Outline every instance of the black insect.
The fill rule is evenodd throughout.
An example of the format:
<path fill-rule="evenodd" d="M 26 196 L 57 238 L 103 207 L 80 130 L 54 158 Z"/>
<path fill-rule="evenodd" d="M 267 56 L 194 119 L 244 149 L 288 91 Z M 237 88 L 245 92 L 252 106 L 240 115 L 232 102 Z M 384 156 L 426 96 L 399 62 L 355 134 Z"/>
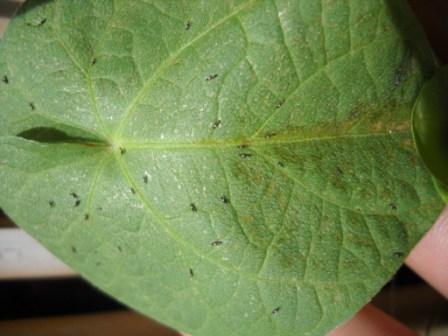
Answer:
<path fill-rule="evenodd" d="M 2 79 L 2 82 L 6 84 L 9 84 L 9 80 L 8 76 L 4 75 Z"/>
<path fill-rule="evenodd" d="M 122 147 L 120 147 L 119 150 L 120 150 L 120 154 L 122 155 L 126 154 L 126 148 Z"/>
<path fill-rule="evenodd" d="M 32 111 L 33 109 L 33 112 L 36 108 L 34 103 L 32 102 L 30 102 L 29 105 Z"/>
<path fill-rule="evenodd" d="M 398 209 L 396 204 L 394 203 L 390 203 L 389 205 L 390 209 L 395 211 L 396 210 Z"/>
<path fill-rule="evenodd" d="M 222 125 L 222 121 L 220 120 L 215 121 L 212 125 L 212 129 L 216 129 L 221 127 Z"/>
<path fill-rule="evenodd" d="M 47 18 L 42 18 L 40 21 L 32 23 L 27 23 L 28 26 L 34 26 L 38 27 L 43 25 L 47 22 Z"/>
<path fill-rule="evenodd" d="M 94 65 L 97 63 L 97 58 L 93 58 L 91 64 Z"/>
<path fill-rule="evenodd" d="M 278 134 L 274 133 L 270 132 L 272 133 L 269 133 L 265 134 L 265 138 L 268 139 L 270 139 L 276 136 Z"/>
<path fill-rule="evenodd" d="M 249 144 L 244 143 L 244 144 L 237 145 L 239 146 L 236 148 L 241 149 L 245 149 L 249 148 Z"/>
<path fill-rule="evenodd" d="M 213 74 L 209 75 L 206 79 L 206 81 L 211 81 L 217 78 L 218 76 L 218 74 Z"/>
<path fill-rule="evenodd" d="M 77 207 L 79 207 L 81 203 L 81 200 L 77 199 L 74 206 Z"/>
<path fill-rule="evenodd" d="M 230 202 L 229 198 L 224 195 L 223 194 L 220 198 L 221 201 L 225 204 L 229 204 Z"/>
<path fill-rule="evenodd" d="M 77 253 L 77 250 L 75 246 L 71 246 L 71 249 L 72 253 Z"/>
<path fill-rule="evenodd" d="M 75 199 L 79 199 L 79 197 L 75 192 L 71 192 L 70 195 Z"/>
<path fill-rule="evenodd" d="M 187 31 L 191 29 L 192 25 L 192 22 L 191 21 L 187 21 L 186 25 L 185 26 L 185 30 L 187 30 Z"/>
<path fill-rule="evenodd" d="M 278 166 L 282 168 L 286 167 L 284 166 L 286 165 L 282 162 L 278 162 Z"/>
<path fill-rule="evenodd" d="M 285 101 L 283 98 L 282 100 L 280 100 L 276 106 L 277 110 L 278 109 L 284 105 Z"/>
<path fill-rule="evenodd" d="M 53 208 L 54 208 L 56 204 L 55 205 L 55 201 L 51 200 L 49 200 L 49 202 L 48 202 L 50 207 Z"/>
<path fill-rule="evenodd" d="M 191 277 L 194 277 L 194 271 L 191 267 L 189 270 L 189 272 Z"/>
<path fill-rule="evenodd" d="M 148 184 L 148 176 L 146 175 L 144 175 L 143 178 L 144 183 L 147 184 Z"/>
<path fill-rule="evenodd" d="M 244 159 L 245 159 L 249 158 L 253 156 L 251 153 L 241 153 L 239 156 Z"/>
<path fill-rule="evenodd" d="M 131 187 L 130 189 L 131 193 L 135 195 L 136 194 L 136 190 L 135 189 Z"/>
<path fill-rule="evenodd" d="M 272 311 L 272 315 L 276 315 L 280 312 L 281 308 L 282 307 L 277 307 Z"/>
<path fill-rule="evenodd" d="M 217 247 L 223 245 L 223 241 L 219 240 L 215 240 L 217 241 L 214 241 L 210 244 L 214 247 Z"/>
<path fill-rule="evenodd" d="M 90 216 L 87 212 L 84 216 L 84 220 L 88 221 L 90 217 Z"/>
<path fill-rule="evenodd" d="M 193 212 L 198 212 L 198 210 L 197 206 L 193 203 L 192 204 L 191 202 L 190 207 Z"/>

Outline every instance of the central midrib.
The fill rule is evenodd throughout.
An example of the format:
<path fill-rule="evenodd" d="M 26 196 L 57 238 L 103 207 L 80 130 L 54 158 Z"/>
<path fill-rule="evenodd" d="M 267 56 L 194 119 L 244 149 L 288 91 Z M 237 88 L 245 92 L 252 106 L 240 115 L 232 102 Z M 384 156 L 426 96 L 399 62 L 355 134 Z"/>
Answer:
<path fill-rule="evenodd" d="M 197 149 L 219 149 L 236 147 L 242 149 L 254 147 L 285 145 L 314 142 L 320 142 L 337 141 L 355 139 L 385 137 L 392 137 L 396 135 L 410 134 L 410 129 L 400 130 L 390 130 L 386 132 L 376 132 L 360 134 L 339 134 L 316 137 L 284 137 L 258 138 L 253 139 L 251 138 L 214 140 L 206 139 L 197 141 L 197 140 L 188 141 L 158 142 L 145 141 L 141 142 L 129 140 L 125 140 L 121 142 L 120 147 L 127 149 L 152 149 L 156 150 Z"/>

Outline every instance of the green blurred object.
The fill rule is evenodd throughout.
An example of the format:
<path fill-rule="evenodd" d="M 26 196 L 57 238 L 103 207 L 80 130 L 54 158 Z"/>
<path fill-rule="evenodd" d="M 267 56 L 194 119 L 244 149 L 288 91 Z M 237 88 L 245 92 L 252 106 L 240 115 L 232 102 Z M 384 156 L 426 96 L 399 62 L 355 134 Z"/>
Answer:
<path fill-rule="evenodd" d="M 414 138 L 420 154 L 428 168 L 434 176 L 436 186 L 444 200 L 448 203 L 448 98 L 448 65 L 441 68 L 436 74 L 423 88 L 414 108 L 413 118 Z"/>

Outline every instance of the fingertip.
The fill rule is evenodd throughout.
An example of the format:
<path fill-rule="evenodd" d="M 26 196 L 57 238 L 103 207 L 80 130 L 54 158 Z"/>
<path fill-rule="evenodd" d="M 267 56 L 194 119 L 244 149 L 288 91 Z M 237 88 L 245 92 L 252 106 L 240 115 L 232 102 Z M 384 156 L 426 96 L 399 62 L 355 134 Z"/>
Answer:
<path fill-rule="evenodd" d="M 448 297 L 448 207 L 447 207 L 431 229 L 417 245 L 413 250 L 406 260 L 406 264 L 410 267 L 436 289 L 446 297 Z"/>

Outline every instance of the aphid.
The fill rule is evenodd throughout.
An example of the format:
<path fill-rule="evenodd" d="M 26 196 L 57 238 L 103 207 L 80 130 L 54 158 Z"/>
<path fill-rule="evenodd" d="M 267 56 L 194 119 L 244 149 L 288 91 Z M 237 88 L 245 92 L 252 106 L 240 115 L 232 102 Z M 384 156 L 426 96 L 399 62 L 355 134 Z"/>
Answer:
<path fill-rule="evenodd" d="M 269 133 L 265 134 L 265 138 L 268 139 L 270 139 L 276 136 L 278 134 L 274 133 L 270 132 L 272 133 Z"/>
<path fill-rule="evenodd" d="M 193 212 L 197 212 L 198 211 L 197 207 L 193 202 L 192 204 L 191 202 L 190 207 Z"/>
<path fill-rule="evenodd" d="M 77 250 L 75 246 L 71 246 L 71 249 L 72 253 L 77 253 Z"/>
<path fill-rule="evenodd" d="M 136 193 L 135 189 L 131 187 L 130 189 L 131 193 L 135 195 Z"/>
<path fill-rule="evenodd" d="M 281 166 L 279 167 L 284 168 L 285 166 L 286 165 L 282 162 L 278 162 L 278 166 Z"/>
<path fill-rule="evenodd" d="M 97 58 L 93 58 L 91 64 L 94 65 L 97 63 Z"/>
<path fill-rule="evenodd" d="M 252 157 L 252 154 L 248 153 L 241 153 L 240 156 L 241 158 L 246 159 Z"/>
<path fill-rule="evenodd" d="M 245 149 L 249 147 L 249 145 L 247 144 L 241 144 L 236 148 L 241 149 Z"/>
<path fill-rule="evenodd" d="M 79 199 L 79 197 L 75 192 L 71 192 L 70 194 L 73 198 L 78 199 Z"/>
<path fill-rule="evenodd" d="M 397 210 L 397 205 L 394 203 L 390 203 L 389 206 L 391 210 Z"/>
<path fill-rule="evenodd" d="M 394 257 L 399 258 L 403 258 L 405 256 L 403 252 L 398 251 L 393 253 Z"/>
<path fill-rule="evenodd" d="M 230 200 L 224 195 L 223 194 L 220 198 L 223 203 L 226 204 L 230 203 Z"/>
<path fill-rule="evenodd" d="M 189 270 L 189 272 L 191 277 L 194 277 L 194 271 L 191 267 Z"/>
<path fill-rule="evenodd" d="M 191 21 L 187 21 L 185 28 L 187 31 L 191 29 L 192 25 L 192 22 Z"/>
<path fill-rule="evenodd" d="M 50 207 L 53 208 L 55 207 L 55 201 L 51 200 L 49 200 L 49 202 L 48 202 Z"/>
<path fill-rule="evenodd" d="M 81 200 L 77 199 L 79 200 L 76 200 L 74 207 L 75 205 L 75 207 L 79 207 L 80 203 L 81 205 Z"/>
<path fill-rule="evenodd" d="M 280 312 L 281 308 L 282 307 L 278 307 L 276 308 L 272 311 L 272 315 L 276 315 Z"/>
<path fill-rule="evenodd" d="M 34 103 L 32 102 L 30 102 L 29 105 L 32 111 L 33 109 L 33 112 L 36 108 Z"/>
<path fill-rule="evenodd" d="M 120 154 L 122 155 L 126 154 L 126 148 L 122 147 L 120 147 L 119 150 L 120 150 Z"/>
<path fill-rule="evenodd" d="M 146 175 L 144 175 L 143 178 L 144 183 L 147 184 L 148 184 L 148 176 Z"/>
<path fill-rule="evenodd" d="M 277 110 L 278 109 L 283 106 L 283 105 L 285 102 L 285 100 L 283 99 L 281 100 L 280 100 L 276 106 Z"/>
<path fill-rule="evenodd" d="M 220 120 L 218 120 L 214 122 L 211 127 L 213 128 L 211 129 L 216 129 L 221 127 L 222 125 L 222 121 Z"/>
<path fill-rule="evenodd" d="M 84 220 L 87 220 L 85 221 L 89 220 L 90 216 L 87 212 L 84 216 Z"/>
<path fill-rule="evenodd" d="M 8 76 L 4 75 L 2 79 L 3 83 L 8 84 L 9 84 L 9 80 Z"/>
<path fill-rule="evenodd" d="M 206 81 L 211 81 L 217 78 L 218 76 L 218 74 L 214 74 L 212 75 L 213 74 L 209 75 L 206 79 Z"/>
<path fill-rule="evenodd" d="M 223 241 L 219 240 L 215 240 L 217 241 L 214 241 L 210 244 L 214 247 L 217 247 L 223 245 Z"/>

